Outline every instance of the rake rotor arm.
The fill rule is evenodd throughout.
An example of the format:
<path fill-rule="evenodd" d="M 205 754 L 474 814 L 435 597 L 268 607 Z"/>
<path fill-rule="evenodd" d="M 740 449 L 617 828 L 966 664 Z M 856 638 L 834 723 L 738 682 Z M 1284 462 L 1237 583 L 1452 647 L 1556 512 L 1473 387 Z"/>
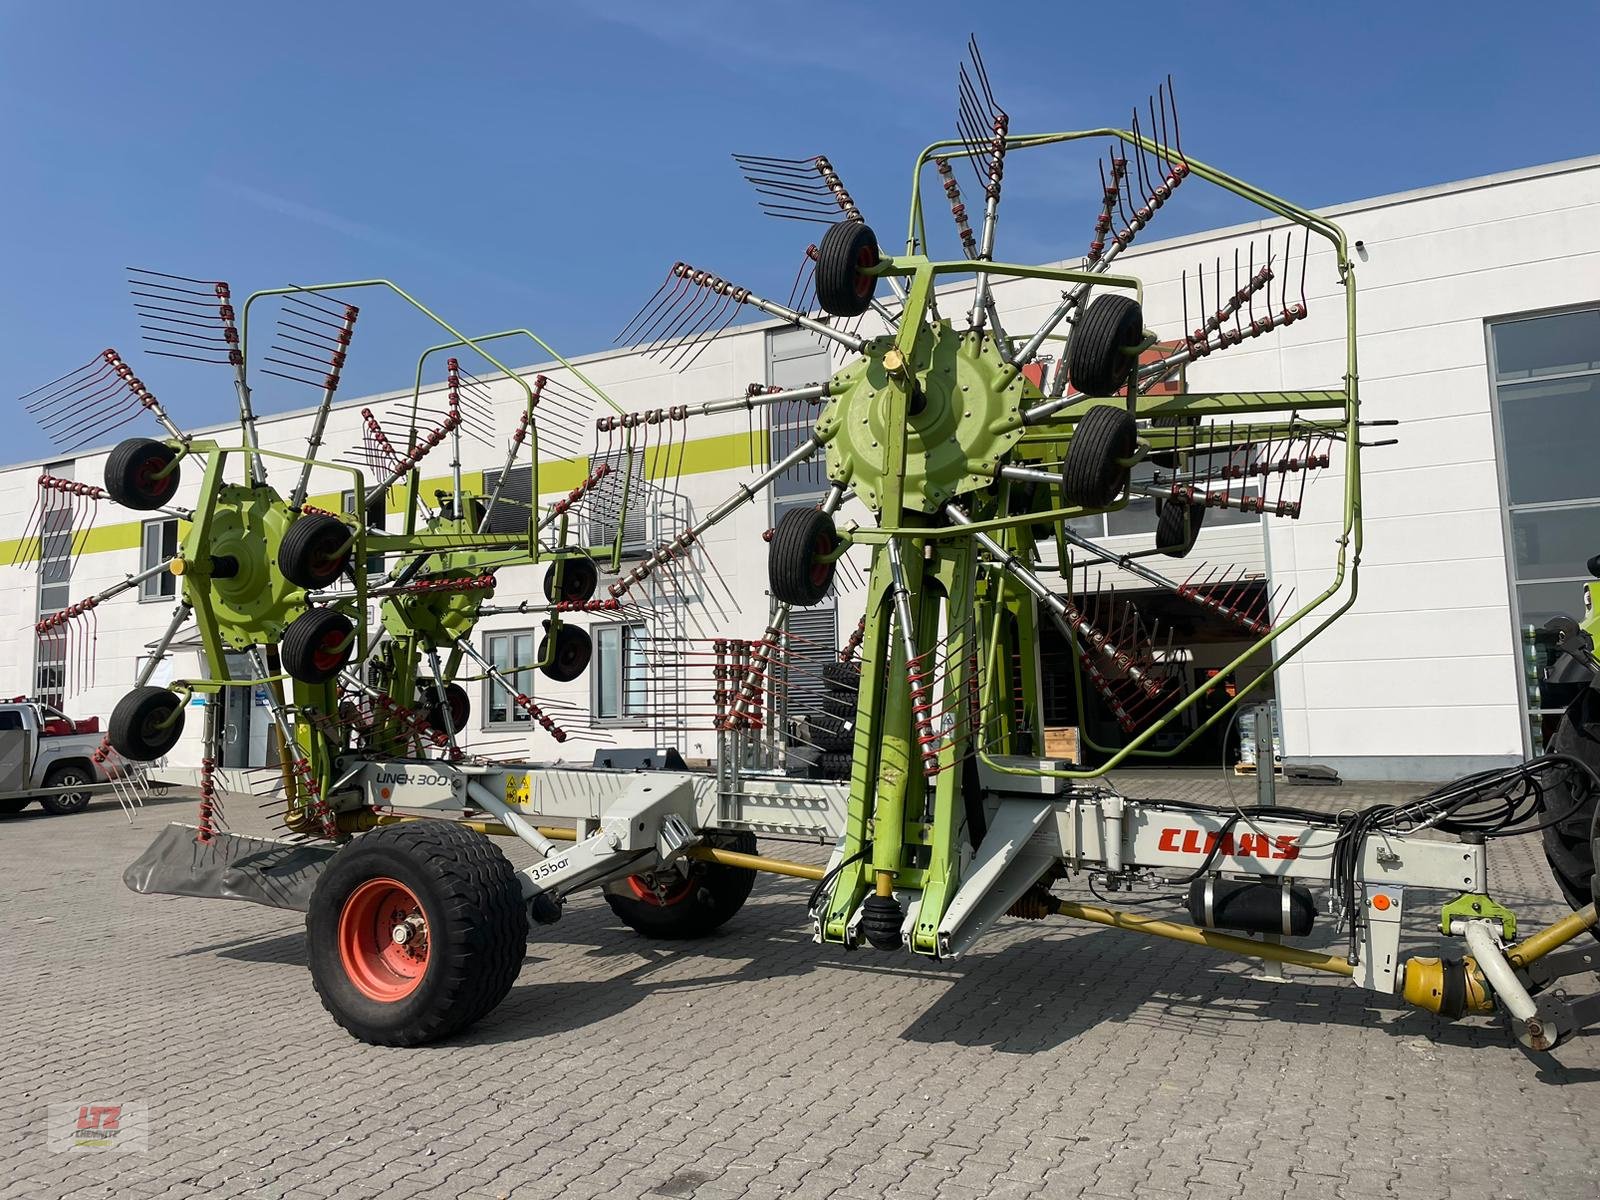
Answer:
<path fill-rule="evenodd" d="M 458 652 L 482 670 L 485 676 L 505 693 L 512 704 L 526 711 L 532 720 L 537 721 L 558 743 L 567 740 L 567 732 L 557 726 L 529 696 L 518 689 L 515 684 L 473 647 L 468 637 L 455 638 L 453 643 Z"/>
<path fill-rule="evenodd" d="M 1101 634 L 1075 605 L 1052 590 L 1014 554 L 993 538 L 979 530 L 974 530 L 973 537 L 996 561 L 997 566 L 1019 582 L 1036 599 L 1066 636 L 1074 649 L 1081 653 L 1086 646 L 1116 666 L 1148 693 L 1153 694 L 1161 690 L 1163 684 L 1136 665 L 1119 660 L 1115 646 Z M 946 504 L 944 511 L 958 525 L 969 525 L 973 523 L 967 513 L 954 504 Z"/>
<path fill-rule="evenodd" d="M 685 553 L 690 545 L 744 504 L 751 501 L 787 470 L 809 459 L 823 447 L 824 440 L 813 434 L 792 452 L 747 483 L 739 485 L 735 493 L 710 510 L 702 520 L 680 534 L 670 543 L 660 546 L 624 577 L 608 586 L 611 596 L 619 598 L 655 570 Z"/>

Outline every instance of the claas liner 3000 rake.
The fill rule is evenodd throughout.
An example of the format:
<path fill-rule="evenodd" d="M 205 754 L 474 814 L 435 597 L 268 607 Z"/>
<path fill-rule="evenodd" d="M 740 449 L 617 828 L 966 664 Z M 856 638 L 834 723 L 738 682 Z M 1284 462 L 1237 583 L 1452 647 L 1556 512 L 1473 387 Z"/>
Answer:
<path fill-rule="evenodd" d="M 887 254 L 828 159 L 738 158 L 772 214 L 826 225 L 785 305 L 680 262 L 624 335 L 676 365 L 688 364 L 745 307 L 792 322 L 844 357 L 835 375 L 816 385 L 625 414 L 594 390 L 596 439 L 634 451 L 698 416 L 788 404 L 815 407 L 812 433 L 640 561 L 580 541 L 564 518 L 599 476 L 544 507 L 535 477 L 526 528 L 493 534 L 484 515 L 502 501 L 453 489 L 433 513 L 418 498 L 417 460 L 470 425 L 459 358 L 449 364 L 446 411 L 432 425 L 414 406 L 404 431 L 370 421 L 365 462 L 345 467 L 357 501 L 346 514 L 314 510 L 305 487 L 356 315 L 345 284 L 285 291 L 290 354 L 273 361 L 324 391 L 309 451 L 299 459 L 258 449 L 242 339 L 224 286 L 158 277 L 146 291 L 236 371 L 242 445 L 187 439 L 115 356 L 65 386 L 152 412 L 168 437 L 125 441 L 110 455 L 105 492 L 137 510 L 169 507 L 180 467 L 205 474 L 172 570 L 183 596 L 166 641 L 193 616 L 211 676 L 153 688 L 148 670 L 112 714 L 107 753 L 148 762 L 174 745 L 192 697 L 208 723 L 199 825 L 169 827 L 127 875 L 136 889 L 240 898 L 306 910 L 311 976 L 327 1010 L 358 1039 L 418 1045 L 465 1028 L 498 1004 L 518 975 L 530 922 L 553 922 L 574 892 L 598 885 L 621 920 L 648 937 L 707 935 L 739 911 L 759 870 L 814 880 L 810 912 L 818 942 L 940 958 L 960 957 L 1000 917 L 1064 916 L 1349 978 L 1447 1017 L 1503 1009 L 1526 1045 L 1548 1049 L 1562 1032 L 1546 954 L 1595 924 L 1595 906 L 1570 885 L 1575 915 L 1520 942 L 1514 915 L 1488 895 L 1487 845 L 1492 836 L 1589 817 L 1599 784 L 1578 756 L 1552 755 L 1396 806 L 1334 816 L 1281 807 L 1229 808 L 1123 798 L 1101 777 L 1137 757 L 1173 753 L 1156 739 L 1252 655 L 1275 649 L 1274 669 L 1353 603 L 1361 541 L 1354 271 L 1338 226 L 1184 154 L 1169 83 L 1125 129 L 1013 134 L 975 51 L 960 79 L 959 135 L 918 156 L 903 254 Z M 543 671 L 570 680 L 587 664 L 588 636 L 560 619 L 575 608 L 625 606 L 649 577 L 681 569 L 706 531 L 802 462 L 826 466 L 826 501 L 788 510 L 769 535 L 770 612 L 763 636 L 717 662 L 717 769 L 624 771 L 491 761 L 461 749 L 467 679 L 488 679 L 556 738 L 558 724 L 472 645 L 501 566 L 549 561 Z M 851 752 L 848 783 L 820 783 L 754 767 L 748 744 L 794 608 L 819 603 L 852 548 L 869 559 L 862 625 L 827 677 L 829 709 L 810 720 L 820 740 Z M 1187 555 L 1208 509 L 1228 505 L 1294 520 L 1307 473 L 1342 466 L 1342 514 L 1327 588 L 1292 611 L 1252 579 L 1150 566 Z M 1184 277 L 1186 322 L 1169 341 L 1145 327 L 1141 281 L 1114 269 L 1118 256 L 1180 188 L 1201 180 L 1259 207 L 1281 230 L 1243 262 Z M 1089 253 L 1072 269 L 1007 263 L 994 256 L 1006 165 L 1079 142 L 1111 147 Z M 1307 318 L 1307 263 L 1336 283 L 1347 358 L 1343 378 L 1324 391 L 1190 392 L 1159 387 L 1188 364 Z M 215 697 L 230 686 L 264 687 L 280 750 L 288 840 L 242 839 L 218 826 Z M 1172 656 L 1129 603 L 1099 603 L 1072 582 L 1104 564 L 1205 607 L 1252 641 L 1231 666 L 1186 695 Z M 1074 654 L 1077 695 L 1093 690 L 1128 734 L 1093 770 L 1042 758 L 1039 622 L 1056 625 Z M 1160 884 L 1182 888 L 1191 922 L 1167 921 L 1058 897 L 1051 886 L 1082 872 L 1115 891 Z M 1415 888 L 1447 893 L 1441 929 L 1468 942 L 1459 959 L 1399 958 L 1401 921 Z M 1073 519 L 1123 508 L 1134 495 L 1158 500 L 1156 545 L 1131 556 L 1076 533 Z M 449 351 L 499 368 L 525 400 L 506 463 L 538 462 L 540 388 L 501 368 L 486 343 L 449 328 Z M 1009 278 L 1047 281 L 1060 300 L 1026 336 L 1004 330 L 994 285 Z M 832 841 L 826 867 L 758 855 L 756 835 Z M 950 203 L 957 255 L 931 253 L 926 188 Z M 1294 946 L 1324 908 L 1344 931 L 1333 954 Z M 404 530 L 379 531 L 368 499 L 405 488 Z M 1187 740 L 1234 712 L 1271 669 L 1210 710 Z M 539 859 L 515 871 L 490 835 L 518 837 Z M 352 567 L 374 552 L 395 565 L 379 584 Z M 594 558 L 610 555 L 614 580 L 597 599 Z M 1591 667 L 1581 630 L 1566 630 L 1564 645 Z M 251 678 L 229 677 L 228 651 L 247 655 Z M 283 496 L 266 479 L 280 465 L 298 482 Z M 978 180 L 970 216 L 956 168 Z M 1588 826 L 1566 848 L 1592 862 Z"/>

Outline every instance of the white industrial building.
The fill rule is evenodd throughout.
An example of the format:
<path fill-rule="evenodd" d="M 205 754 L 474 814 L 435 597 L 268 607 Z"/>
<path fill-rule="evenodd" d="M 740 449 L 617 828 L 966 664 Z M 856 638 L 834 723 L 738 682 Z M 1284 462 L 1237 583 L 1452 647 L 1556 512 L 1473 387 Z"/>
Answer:
<path fill-rule="evenodd" d="M 1355 245 L 1362 417 L 1400 422 L 1371 435 L 1399 441 L 1364 453 L 1364 544 L 1355 607 L 1281 670 L 1274 684 L 1285 758 L 1329 765 L 1348 778 L 1438 779 L 1517 760 L 1539 747 L 1539 710 L 1521 629 L 1578 609 L 1584 562 L 1600 545 L 1600 293 L 1600 156 L 1380 197 L 1326 210 Z M 528 677 L 554 715 L 595 732 L 558 746 L 486 688 L 474 698 L 467 742 L 542 759 L 588 760 L 597 747 L 675 744 L 691 759 L 714 754 L 704 661 L 664 647 L 706 646 L 700 639 L 760 636 L 767 619 L 765 532 L 774 524 L 773 502 L 813 503 L 826 487 L 821 470 L 798 470 L 782 483 L 777 499 L 747 506 L 706 537 L 688 571 L 640 590 L 653 612 L 645 627 L 603 612 L 576 618 L 591 626 L 597 654 L 585 677 L 567 686 Z M 173 612 L 175 580 L 168 575 L 94 611 L 76 644 L 37 639 L 34 622 L 173 552 L 176 520 L 141 522 L 105 503 L 73 558 L 58 534 L 40 561 L 1 566 L 2 692 L 51 695 L 75 715 L 108 714 Z M 790 386 L 825 379 L 838 365 L 810 334 L 770 322 L 731 328 L 680 374 L 633 350 L 573 359 L 628 412 L 740 395 L 753 382 Z M 678 426 L 666 477 L 633 512 L 626 539 L 641 552 L 674 533 L 768 463 L 802 413 L 737 413 Z M 1240 391 L 1338 387 L 1344 368 L 1342 300 L 1328 250 L 1313 247 L 1307 278 L 1309 319 L 1189 367 L 1189 388 Z M 1339 529 L 1342 474 L 1338 457 L 1309 481 L 1299 521 L 1212 514 L 1192 559 L 1236 563 L 1305 598 L 1327 584 Z M 1165 338 L 1182 334 L 1181 275 L 1283 227 L 1269 221 L 1137 246 L 1116 267 L 1145 281 L 1145 323 Z M 551 403 L 538 489 L 551 500 L 581 481 L 596 445 L 591 410 Z M 42 473 L 99 483 L 106 449 L 8 468 L 0 476 L 0 503 L 15 516 L 0 563 L 11 564 Z M 523 402 L 519 389 L 495 383 L 494 437 L 462 442 L 469 486 L 498 471 Z M 848 637 L 860 613 L 858 577 L 848 572 L 835 601 L 798 618 L 805 641 L 823 655 Z M 267 752 L 267 712 L 235 688 L 226 713 L 229 766 L 259 765 Z M 506 666 L 530 661 L 541 633 L 536 616 L 486 618 L 475 637 L 489 659 Z M 411 402 L 411 392 L 344 402 L 330 416 L 327 458 L 362 443 L 363 407 L 391 418 Z M 1049 283 L 1021 279 L 996 285 L 998 304 L 1010 330 L 1031 330 L 1057 300 Z M 1230 661 L 1246 644 L 1192 614 L 1183 622 L 1196 672 Z M 293 452 L 307 445 L 309 409 L 262 419 L 263 448 Z M 1116 545 L 1148 545 L 1154 518 L 1138 505 L 1100 530 Z M 542 567 L 500 571 L 496 604 L 541 596 Z M 350 476 L 327 468 L 312 478 L 315 502 L 333 508 Z M 424 462 L 424 496 L 448 476 L 448 445 Z M 1045 702 L 1051 723 L 1095 722 L 1052 694 Z M 177 652 L 158 680 L 197 672 L 197 649 Z M 172 765 L 198 758 L 198 722 L 191 723 Z M 158 394 L 164 368 L 153 358 L 136 366 Z M 526 369 L 576 388 L 569 371 L 546 364 Z M 236 426 L 189 430 L 236 445 Z M 198 480 L 191 471 L 174 503 L 192 504 Z M 520 362 L 527 350 L 504 341 L 496 349 Z M 1117 592 L 1137 598 L 1138 581 L 1122 579 Z M 232 392 L 220 367 L 218 396 Z"/>

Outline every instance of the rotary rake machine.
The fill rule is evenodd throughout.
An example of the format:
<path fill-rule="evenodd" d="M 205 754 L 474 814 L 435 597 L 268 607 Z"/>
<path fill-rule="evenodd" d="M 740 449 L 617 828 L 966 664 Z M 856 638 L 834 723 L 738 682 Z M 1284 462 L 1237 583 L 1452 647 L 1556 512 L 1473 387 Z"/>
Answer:
<path fill-rule="evenodd" d="M 183 530 L 177 553 L 39 621 L 36 632 L 50 660 L 63 662 L 66 690 L 85 684 L 97 654 L 96 610 L 164 573 L 179 577 L 181 593 L 167 629 L 146 655 L 133 689 L 116 704 L 96 758 L 130 775 L 168 754 L 181 739 L 189 707 L 199 707 L 203 734 L 197 843 L 205 847 L 225 835 L 219 699 L 225 688 L 258 689 L 270 713 L 278 767 L 264 776 L 289 834 L 345 840 L 369 818 L 343 818 L 329 801 L 349 756 L 431 755 L 461 763 L 469 703 L 463 680 L 487 679 L 557 744 L 570 734 L 512 678 L 535 667 L 554 680 L 575 680 L 589 664 L 590 637 L 565 614 L 617 603 L 593 600 L 597 559 L 616 552 L 614 546 L 579 546 L 569 538 L 569 523 L 611 472 L 603 463 L 546 510 L 490 525 L 496 509 L 518 507 L 502 490 L 523 458 L 536 496 L 540 429 L 554 422 L 561 445 L 575 417 L 554 410 L 606 399 L 539 377 L 528 382 L 501 366 L 485 346 L 512 337 L 543 343 L 526 329 L 466 338 L 388 281 L 361 281 L 257 292 L 235 314 L 229 284 L 134 269 L 130 280 L 151 353 L 228 366 L 233 373 L 242 439 L 236 446 L 185 434 L 115 349 L 23 398 L 59 447 L 70 451 L 148 413 L 167 437 L 128 437 L 108 453 L 102 486 L 42 475 L 39 504 L 15 556 L 45 569 L 80 552 L 100 503 L 178 518 Z M 339 299 L 351 289 L 378 289 L 397 295 L 440 325 L 453 339 L 422 353 L 411 403 L 389 427 L 369 408 L 361 410 L 361 444 L 336 461 L 318 461 L 360 309 Z M 501 670 L 477 651 L 469 636 L 494 595 L 497 569 L 548 562 L 545 635 L 536 661 Z M 248 366 L 251 306 L 268 298 L 281 301 L 273 342 L 259 365 L 262 373 L 315 388 L 320 396 L 304 453 L 285 454 L 260 445 Z M 424 408 L 422 378 L 429 358 L 447 351 L 476 354 L 512 383 L 524 400 L 496 486 L 479 496 L 463 486 L 462 438 L 491 438 L 490 387 L 452 356 L 447 361 L 441 408 Z M 203 676 L 156 687 L 153 674 L 191 622 L 205 659 Z M 432 507 L 421 497 L 421 463 L 445 445 L 450 448 L 449 483 Z M 315 470 L 345 478 L 344 501 L 309 494 Z M 177 504 L 184 467 L 201 475 L 193 507 Z M 268 481 L 272 466 L 286 468 L 286 492 Z M 388 533 L 390 507 L 397 507 L 402 528 Z M 373 562 L 395 564 L 386 578 Z"/>
<path fill-rule="evenodd" d="M 225 287 L 198 285 L 221 359 L 235 367 L 242 446 L 184 438 L 138 381 L 106 363 L 169 438 L 124 442 L 107 463 L 109 497 L 145 511 L 170 506 L 182 462 L 203 465 L 201 496 L 172 569 L 184 582 L 172 632 L 193 614 L 214 677 L 153 689 L 145 677 L 112 715 L 110 745 L 142 760 L 171 747 L 189 695 L 209 702 L 223 686 L 265 686 L 279 741 L 289 840 L 247 839 L 212 828 L 213 789 L 203 784 L 202 822 L 167 830 L 125 876 L 137 890 L 239 898 L 306 911 L 312 981 L 333 1018 L 363 1041 L 418 1045 L 466 1028 L 498 1004 L 518 975 L 530 922 L 559 920 L 567 897 L 596 886 L 621 921 L 648 937 L 706 936 L 738 912 L 761 870 L 813 881 L 809 911 L 818 942 L 942 959 L 963 955 L 998 918 L 1058 915 L 1343 977 L 1449 1018 L 1503 1009 L 1525 1045 L 1548 1050 L 1566 1029 L 1548 954 L 1595 924 L 1594 906 L 1518 942 L 1515 915 L 1488 895 L 1487 839 L 1522 830 L 1551 795 L 1588 803 L 1600 782 L 1576 757 L 1553 755 L 1394 807 L 1334 815 L 1281 806 L 1230 808 L 1122 797 L 1104 775 L 1137 758 L 1171 756 L 1231 713 L 1354 601 L 1361 546 L 1361 452 L 1353 265 L 1338 226 L 1186 154 L 1169 80 L 1124 129 L 1015 134 L 974 47 L 959 79 L 957 134 L 917 156 L 903 252 L 888 254 L 829 159 L 737 158 L 771 216 L 823 224 L 783 304 L 681 261 L 619 338 L 683 368 L 747 309 L 810 332 L 834 354 L 826 381 L 638 412 L 596 409 L 594 462 L 627 452 L 617 503 L 680 472 L 690 423 L 720 414 L 806 411 L 808 431 L 639 559 L 574 538 L 565 517 L 598 484 L 599 466 L 568 498 L 541 507 L 535 451 L 527 524 L 493 533 L 485 516 L 508 501 L 463 492 L 459 471 L 436 513 L 418 500 L 417 460 L 462 430 L 460 362 L 451 363 L 445 414 L 428 430 L 415 401 L 401 437 L 369 420 L 346 514 L 314 509 L 305 489 L 355 316 L 336 285 L 282 292 L 308 312 L 286 364 L 313 362 L 325 393 L 306 455 L 262 450 Z M 692 570 L 709 531 L 800 469 L 826 474 L 822 503 L 788 508 L 767 535 L 770 610 L 760 638 L 714 645 L 715 770 L 630 770 L 485 760 L 459 746 L 466 697 L 453 680 L 465 663 L 538 718 L 543 711 L 470 643 L 502 564 L 550 562 L 549 612 L 541 669 L 561 679 L 581 669 L 589 644 L 559 620 L 571 608 L 631 606 L 650 585 Z M 851 552 L 863 561 L 862 617 L 839 660 L 823 668 L 824 708 L 799 723 L 817 740 L 849 751 L 847 782 L 800 779 L 749 753 L 779 666 L 793 666 L 796 614 L 837 592 Z M 1142 281 L 1114 268 L 1162 207 L 1199 185 L 1219 188 L 1259 210 L 1272 231 L 1260 246 L 1183 276 L 1180 329 L 1148 329 Z M 1010 263 L 995 256 L 1007 168 L 1081 144 L 1110 148 L 1087 252 L 1071 267 Z M 1327 586 L 1299 605 L 1237 567 L 1172 568 L 1191 552 L 1213 508 L 1294 521 L 1319 497 L 1334 511 Z M 1187 369 L 1309 318 L 1311 271 L 1345 325 L 1343 377 L 1321 390 L 1193 391 Z M 1124 732 L 1093 768 L 1042 756 L 1041 623 L 1069 645 L 1080 711 L 1093 693 Z M 1106 573 L 1205 611 L 1247 643 L 1229 666 L 1192 689 L 1140 600 L 1102 585 Z M 1402 915 L 1416 889 L 1447 892 L 1440 929 L 1469 943 L 1461 958 L 1400 957 Z M 1055 885 L 1082 874 L 1112 891 L 1159 889 L 1189 910 L 1188 924 L 1061 897 Z M 1135 552 L 1085 533 L 1087 519 L 1137 501 L 1155 501 L 1153 543 Z M 540 389 L 499 364 L 477 337 L 450 337 L 498 369 L 525 400 L 507 466 L 536 438 Z M 831 842 L 825 867 L 757 853 L 756 836 Z M 1265 657 L 1270 663 L 1223 702 L 1200 707 L 1230 672 Z M 403 489 L 405 530 L 380 532 L 376 496 Z M 489 837 L 515 836 L 538 858 L 516 871 Z M 1325 907 L 1339 931 L 1335 947 L 1301 945 Z M 265 466 L 285 460 L 301 474 L 286 497 L 266 483 Z M 926 188 L 949 205 L 952 236 L 931 235 Z M 380 585 L 350 567 L 376 552 L 396 559 Z M 1175 747 L 1160 734 L 1198 711 L 1209 712 Z M 1308 476 L 1337 466 L 1333 491 L 1307 493 Z M 227 651 L 248 655 L 252 679 L 230 679 Z M 610 578 L 599 595 L 593 560 L 610 553 Z M 1040 314 L 1016 333 L 1020 295 Z M 957 174 L 976 177 L 970 212 Z M 244 480 L 222 482 L 230 458 Z"/>

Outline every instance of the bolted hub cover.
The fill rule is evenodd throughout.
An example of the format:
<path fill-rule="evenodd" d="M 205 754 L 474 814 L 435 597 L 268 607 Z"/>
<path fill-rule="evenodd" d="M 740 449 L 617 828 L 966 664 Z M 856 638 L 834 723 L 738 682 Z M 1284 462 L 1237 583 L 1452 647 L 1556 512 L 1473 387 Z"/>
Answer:
<path fill-rule="evenodd" d="M 1003 387 L 997 386 L 1005 365 L 987 334 L 956 332 L 949 322 L 919 329 L 915 346 L 903 363 L 892 338 L 876 338 L 860 358 L 832 379 L 831 398 L 817 421 L 816 432 L 827 440 L 828 478 L 852 488 L 868 507 L 881 514 L 888 449 L 894 439 L 905 436 L 904 507 L 932 513 L 953 497 L 989 486 L 1004 457 L 1022 436 L 1022 409 L 1039 398 L 1036 388 L 1019 374 Z M 890 408 L 896 389 L 911 381 L 905 429 L 890 428 Z"/>

